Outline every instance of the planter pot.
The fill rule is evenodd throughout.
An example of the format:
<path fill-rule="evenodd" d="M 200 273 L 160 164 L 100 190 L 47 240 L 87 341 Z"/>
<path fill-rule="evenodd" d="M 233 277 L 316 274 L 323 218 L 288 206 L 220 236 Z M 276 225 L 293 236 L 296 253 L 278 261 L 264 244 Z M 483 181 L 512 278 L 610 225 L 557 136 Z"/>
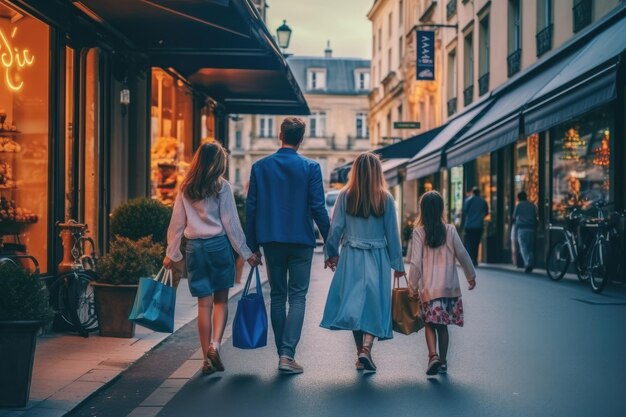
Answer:
<path fill-rule="evenodd" d="M 132 338 L 135 333 L 135 323 L 128 320 L 134 301 L 138 286 L 136 285 L 114 285 L 99 283 L 92 283 L 94 288 L 95 300 L 95 306 L 99 324 L 99 335 L 105 337 L 111 337 Z"/>
<path fill-rule="evenodd" d="M 22 408 L 26 406 L 29 396 L 37 334 L 42 324 L 40 321 L 0 321 L 0 388 L 0 407 Z"/>

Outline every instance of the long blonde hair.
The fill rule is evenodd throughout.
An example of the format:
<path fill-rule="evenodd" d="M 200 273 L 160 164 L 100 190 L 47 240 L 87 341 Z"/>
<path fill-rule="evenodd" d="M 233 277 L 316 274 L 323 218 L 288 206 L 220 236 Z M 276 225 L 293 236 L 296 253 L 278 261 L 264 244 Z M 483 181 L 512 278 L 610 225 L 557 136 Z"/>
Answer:
<path fill-rule="evenodd" d="M 382 167 L 379 157 L 375 154 L 366 152 L 359 155 L 353 163 L 348 183 L 345 187 L 346 197 L 346 212 L 353 216 L 367 218 L 371 215 L 378 217 L 383 216 L 387 197 L 387 185 L 383 174 Z"/>
<path fill-rule="evenodd" d="M 221 179 L 226 172 L 227 162 L 227 151 L 218 143 L 204 143 L 199 147 L 194 156 L 188 172 L 181 186 L 182 191 L 187 198 L 193 201 L 201 200 L 210 197 L 216 197 L 221 189 Z"/>

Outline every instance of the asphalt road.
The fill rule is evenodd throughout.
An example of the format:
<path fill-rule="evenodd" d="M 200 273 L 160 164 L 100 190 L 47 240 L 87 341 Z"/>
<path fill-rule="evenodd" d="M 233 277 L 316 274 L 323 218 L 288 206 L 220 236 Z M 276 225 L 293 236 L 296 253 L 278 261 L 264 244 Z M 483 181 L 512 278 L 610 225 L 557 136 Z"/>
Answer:
<path fill-rule="evenodd" d="M 449 375 L 427 380 L 425 373 L 427 354 L 423 332 L 410 336 L 396 334 L 395 339 L 374 344 L 373 355 L 379 369 L 376 374 L 363 374 L 354 370 L 355 350 L 350 332 L 332 332 L 318 327 L 332 274 L 321 268 L 322 257 L 316 254 L 303 335 L 296 358 L 306 369 L 301 376 L 282 376 L 277 371 L 277 359 L 271 333 L 268 347 L 253 351 L 238 350 L 228 341 L 221 352 L 227 372 L 208 376 L 197 375 L 185 385 L 160 413 L 159 417 L 212 415 L 221 416 L 395 416 L 626 416 L 626 290 L 613 286 L 603 295 L 592 294 L 588 286 L 573 281 L 551 282 L 547 277 L 479 268 L 476 291 L 464 291 L 465 328 L 450 327 Z M 166 346 L 176 350 L 175 342 Z M 95 406 L 91 411 L 100 416 Z"/>

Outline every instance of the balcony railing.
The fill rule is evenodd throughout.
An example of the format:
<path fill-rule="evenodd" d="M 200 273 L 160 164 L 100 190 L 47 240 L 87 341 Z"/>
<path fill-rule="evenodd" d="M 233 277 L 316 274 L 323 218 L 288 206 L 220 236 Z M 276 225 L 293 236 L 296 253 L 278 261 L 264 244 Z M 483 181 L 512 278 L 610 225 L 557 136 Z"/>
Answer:
<path fill-rule="evenodd" d="M 507 57 L 508 71 L 508 77 L 510 77 L 520 71 L 521 61 L 521 49 L 517 49 L 516 51 L 511 54 Z"/>
<path fill-rule="evenodd" d="M 489 91 L 489 72 L 486 73 L 479 77 L 478 81 L 479 85 L 479 96 L 483 95 Z"/>
<path fill-rule="evenodd" d="M 592 0 L 580 0 L 573 8 L 573 31 L 577 32 L 591 23 L 592 19 Z"/>
<path fill-rule="evenodd" d="M 469 105 L 473 100 L 474 86 L 473 84 L 464 89 L 464 106 L 465 106 Z"/>
<path fill-rule="evenodd" d="M 450 19 L 456 14 L 457 10 L 457 0 L 449 0 L 446 7 L 446 11 L 447 19 Z"/>
<path fill-rule="evenodd" d="M 448 100 L 447 104 L 448 116 L 452 116 L 457 110 L 457 98 L 455 97 L 449 100 Z"/>
<path fill-rule="evenodd" d="M 536 37 L 537 57 L 539 57 L 551 49 L 552 47 L 553 24 L 551 24 L 537 33 Z"/>

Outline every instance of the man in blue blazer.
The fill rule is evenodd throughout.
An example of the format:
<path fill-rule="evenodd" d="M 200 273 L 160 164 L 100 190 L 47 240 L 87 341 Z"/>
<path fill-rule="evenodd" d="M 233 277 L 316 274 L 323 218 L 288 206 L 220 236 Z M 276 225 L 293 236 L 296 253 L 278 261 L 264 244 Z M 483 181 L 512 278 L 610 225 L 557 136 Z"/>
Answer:
<path fill-rule="evenodd" d="M 296 153 L 302 142 L 306 126 L 303 120 L 290 116 L 282 122 L 280 135 L 281 147 L 277 152 L 258 161 L 253 164 L 246 203 L 246 222 L 247 242 L 250 249 L 259 255 L 259 246 L 263 247 L 271 289 L 271 320 L 279 357 L 279 371 L 287 373 L 303 373 L 303 368 L 295 360 L 295 350 L 301 336 L 313 254 L 316 243 L 313 224 L 314 220 L 322 236 L 326 240 L 330 222 L 326 209 L 321 169 L 318 163 Z M 287 312 L 287 300 L 290 304 Z"/>

